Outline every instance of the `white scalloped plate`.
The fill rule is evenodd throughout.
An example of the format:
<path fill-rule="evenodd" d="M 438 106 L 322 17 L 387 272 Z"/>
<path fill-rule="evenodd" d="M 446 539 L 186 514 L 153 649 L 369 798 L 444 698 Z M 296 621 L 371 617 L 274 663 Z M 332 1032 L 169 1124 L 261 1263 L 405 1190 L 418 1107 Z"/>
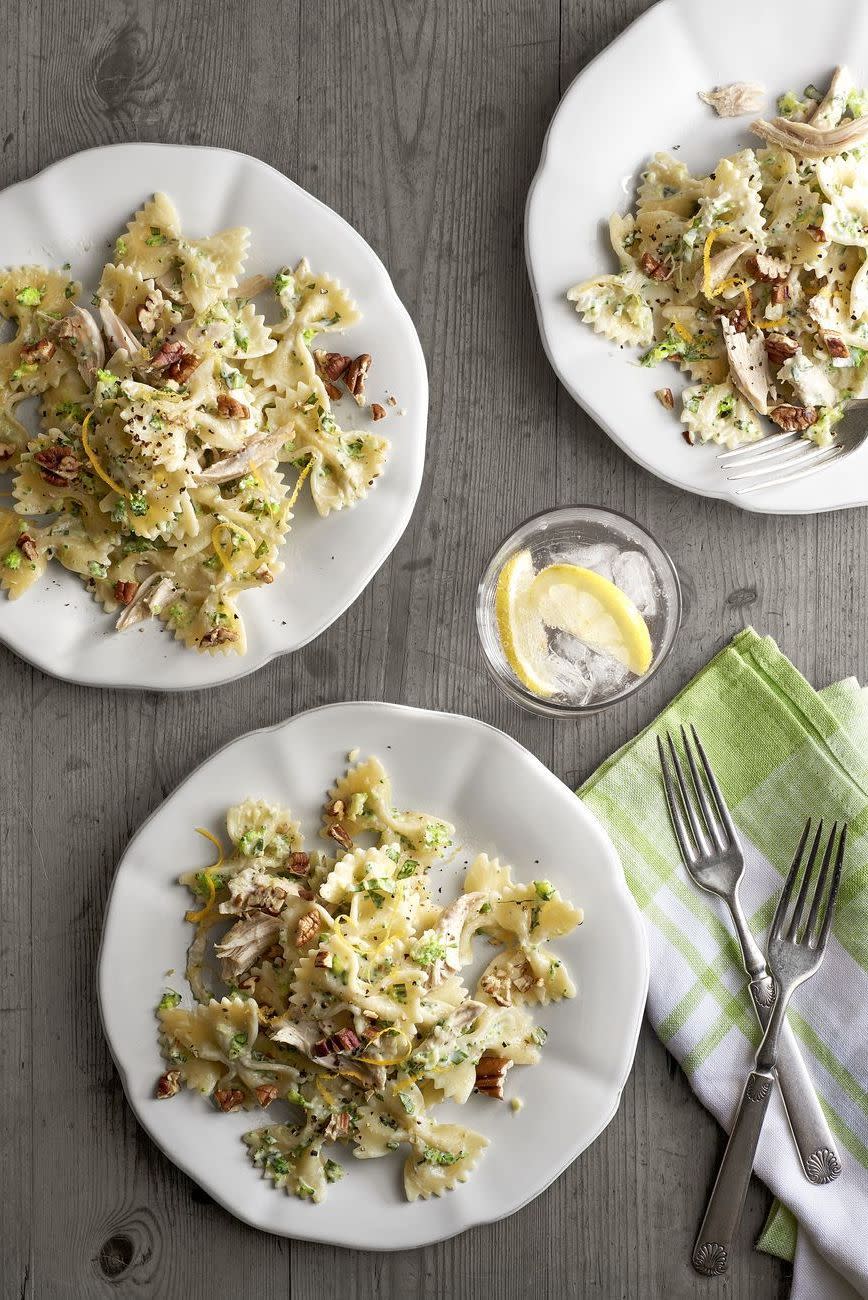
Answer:
<path fill-rule="evenodd" d="M 722 499 L 748 510 L 779 514 L 816 512 L 868 504 L 868 445 L 814 477 L 740 498 L 716 461 L 718 447 L 690 447 L 682 437 L 677 419 L 653 398 L 662 382 L 677 392 L 683 384 L 674 366 L 639 369 L 634 349 L 621 350 L 584 325 L 564 296 L 570 285 L 617 266 L 605 230 L 611 212 L 629 207 L 639 172 L 653 152 L 672 149 L 691 168 L 711 170 L 719 158 L 759 141 L 746 130 L 751 118 L 720 120 L 698 98 L 697 91 L 738 80 L 757 81 L 767 86 L 770 111 L 779 92 L 825 81 L 836 64 L 847 61 L 860 84 L 868 83 L 868 6 L 841 0 L 779 0 L 660 0 L 579 73 L 564 95 L 550 125 L 526 208 L 525 249 L 542 340 L 552 366 L 567 390 L 628 455 L 659 478 L 691 492 Z M 793 33 L 810 33 L 796 41 Z"/>
<path fill-rule="evenodd" d="M 167 1156 L 235 1216 L 268 1232 L 352 1247 L 389 1250 L 424 1245 L 512 1213 L 541 1192 L 591 1143 L 614 1115 L 633 1060 L 648 984 L 648 957 L 644 928 L 610 839 L 578 798 L 532 755 L 503 733 L 473 719 L 386 704 L 356 703 L 323 707 L 232 742 L 192 774 L 151 817 L 132 840 L 118 867 L 108 904 L 99 959 L 98 986 L 103 1025 L 129 1101 L 140 1123 Z M 456 824 L 460 848 L 453 863 L 440 869 L 446 898 L 459 891 L 469 854 L 485 849 L 511 862 L 522 880 L 542 872 L 585 911 L 585 924 L 555 945 L 567 962 L 580 992 L 576 999 L 541 1009 L 536 1018 L 550 1031 L 539 1066 L 511 1071 L 507 1095 L 524 1098 L 521 1112 L 476 1096 L 464 1106 L 443 1105 L 436 1113 L 482 1131 L 492 1142 L 467 1182 L 441 1198 L 409 1204 L 403 1197 L 400 1155 L 366 1162 L 344 1156 L 345 1176 L 318 1207 L 278 1192 L 249 1164 L 240 1136 L 258 1117 L 244 1114 L 221 1115 L 196 1095 L 185 1092 L 170 1101 L 157 1101 L 152 1092 L 161 1069 L 154 1007 L 167 984 L 180 990 L 190 927 L 183 922 L 186 894 L 176 883 L 178 872 L 210 859 L 194 826 L 220 831 L 227 806 L 251 793 L 284 802 L 300 817 L 309 837 L 315 837 L 324 792 L 343 768 L 351 746 L 380 757 L 391 774 L 397 802 L 444 816 Z"/>
<path fill-rule="evenodd" d="M 346 286 L 361 308 L 362 321 L 335 338 L 345 353 L 369 352 L 374 359 L 367 389 L 372 402 L 394 393 L 398 404 L 376 428 L 393 444 L 386 469 L 367 498 L 353 508 L 319 519 L 308 494 L 304 493 L 281 557 L 287 567 L 271 587 L 242 594 L 239 606 L 247 623 L 248 649 L 245 656 L 197 654 L 186 649 L 154 622 L 120 634 L 77 579 L 53 563 L 44 578 L 17 601 L 0 600 L 0 637 L 12 650 L 53 676 L 91 685 L 162 690 L 197 689 L 239 679 L 277 656 L 298 649 L 329 627 L 355 600 L 393 550 L 410 519 L 420 487 L 424 463 L 428 392 L 426 367 L 418 337 L 382 263 L 360 235 L 340 216 L 265 163 L 243 154 L 214 148 L 125 143 L 76 154 L 0 194 L 0 264 L 72 262 L 72 274 L 83 280 L 86 291 L 94 287 L 116 237 L 136 209 L 154 190 L 164 190 L 176 201 L 186 232 L 198 237 L 239 223 L 253 232 L 246 272 L 271 271 L 306 254 L 314 268 L 329 272 Z M 369 419 L 346 397 L 337 416 L 346 427 L 366 427 Z"/>

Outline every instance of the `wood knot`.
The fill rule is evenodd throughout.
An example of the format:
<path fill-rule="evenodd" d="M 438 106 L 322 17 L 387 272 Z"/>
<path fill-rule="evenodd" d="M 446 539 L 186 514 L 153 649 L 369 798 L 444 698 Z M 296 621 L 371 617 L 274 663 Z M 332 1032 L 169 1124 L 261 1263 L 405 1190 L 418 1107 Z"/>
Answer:
<path fill-rule="evenodd" d="M 728 595 L 726 602 L 730 607 L 737 608 L 748 606 L 756 602 L 757 598 L 757 590 L 753 587 L 743 587 L 735 590 Z"/>
<path fill-rule="evenodd" d="M 99 1266 L 104 1276 L 110 1280 L 117 1280 L 128 1270 L 133 1260 L 135 1252 L 134 1242 L 127 1234 L 117 1233 L 108 1239 L 103 1245 L 99 1253 Z"/>
<path fill-rule="evenodd" d="M 136 89 L 141 81 L 143 67 L 146 62 L 147 37 L 143 28 L 134 24 L 120 29 L 110 35 L 108 44 L 95 64 L 94 81 L 96 92 L 108 110 L 114 112 L 120 111 L 134 102 Z"/>

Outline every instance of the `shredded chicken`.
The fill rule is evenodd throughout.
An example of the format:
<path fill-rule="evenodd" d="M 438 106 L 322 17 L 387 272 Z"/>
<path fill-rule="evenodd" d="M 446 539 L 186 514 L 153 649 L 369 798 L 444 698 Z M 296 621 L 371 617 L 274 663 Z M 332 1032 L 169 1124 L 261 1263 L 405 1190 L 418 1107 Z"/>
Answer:
<path fill-rule="evenodd" d="M 752 124 L 751 130 L 769 143 L 789 151 L 798 157 L 814 160 L 837 156 L 856 148 L 868 140 L 868 115 L 858 118 L 845 120 L 833 128 L 818 128 L 811 122 L 798 122 L 782 117 L 776 117 L 770 122 L 760 118 Z"/>
<path fill-rule="evenodd" d="M 215 945 L 215 952 L 220 960 L 220 974 L 226 983 L 235 983 L 238 977 L 244 974 L 271 945 L 281 930 L 281 920 L 265 912 L 253 912 L 233 925 L 219 944 Z"/>
<path fill-rule="evenodd" d="M 766 88 L 760 83 L 735 82 L 706 92 L 699 92 L 699 98 L 714 109 L 719 117 L 728 118 L 755 112 L 760 109 L 766 95 Z"/>
<path fill-rule="evenodd" d="M 733 383 L 753 408 L 761 414 L 768 413 L 771 381 L 764 338 L 760 330 L 738 332 L 724 316 L 721 324 Z"/>

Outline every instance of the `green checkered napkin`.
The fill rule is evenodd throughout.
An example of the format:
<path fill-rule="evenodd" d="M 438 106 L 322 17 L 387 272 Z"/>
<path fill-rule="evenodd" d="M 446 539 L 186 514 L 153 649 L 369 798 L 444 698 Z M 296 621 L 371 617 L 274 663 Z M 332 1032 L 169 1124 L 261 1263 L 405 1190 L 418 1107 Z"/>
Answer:
<path fill-rule="evenodd" d="M 747 628 L 719 653 L 674 700 L 654 725 L 610 758 L 578 792 L 608 831 L 621 856 L 626 878 L 644 917 L 652 957 L 648 1013 L 656 1033 L 681 1064 L 701 1101 L 729 1129 L 759 1035 L 738 948 L 721 903 L 695 886 L 682 868 L 660 781 L 655 735 L 692 722 L 702 739 L 742 837 L 746 866 L 740 896 L 754 932 L 763 943 L 780 889 L 807 815 L 849 822 L 848 855 L 829 949 L 819 973 L 795 994 L 789 1017 L 845 1163 L 842 1175 L 832 1184 L 817 1188 L 804 1178 L 779 1096 L 772 1099 L 755 1169 L 778 1199 L 758 1246 L 795 1261 L 793 1296 L 868 1294 L 868 881 L 868 694 L 851 678 L 817 693 L 770 640 Z M 703 1205 L 683 1207 L 699 1224 Z"/>

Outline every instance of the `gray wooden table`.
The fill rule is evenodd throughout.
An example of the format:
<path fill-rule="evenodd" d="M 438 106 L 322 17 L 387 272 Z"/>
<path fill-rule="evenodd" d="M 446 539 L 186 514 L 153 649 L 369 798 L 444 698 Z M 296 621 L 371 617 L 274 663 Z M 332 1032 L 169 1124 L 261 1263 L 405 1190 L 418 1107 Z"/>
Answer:
<path fill-rule="evenodd" d="M 604 1135 L 544 1195 L 511 1219 L 433 1248 L 378 1257 L 267 1237 L 233 1220 L 155 1150 L 128 1110 L 99 1027 L 93 972 L 111 872 L 133 830 L 191 768 L 236 735 L 314 705 L 350 698 L 382 699 L 469 713 L 507 730 L 573 786 L 644 723 L 744 623 L 769 631 L 817 685 L 863 667 L 868 613 L 861 562 L 866 536 L 865 513 L 797 519 L 756 518 L 673 491 L 629 462 L 559 389 L 538 340 L 522 252 L 523 205 L 547 123 L 572 76 L 646 6 L 643 0 L 297 0 L 7 2 L 0 10 L 0 183 L 8 185 L 85 146 L 137 139 L 228 146 L 264 158 L 343 214 L 382 255 L 420 331 L 432 382 L 427 475 L 413 520 L 396 552 L 353 608 L 313 645 L 227 688 L 180 696 L 123 694 L 58 684 L 0 649 L 3 776 L 0 785 L 2 1048 L 0 1052 L 1 1270 L 3 1297 L 358 1297 L 630 1297 L 775 1297 L 787 1294 L 787 1271 L 749 1248 L 769 1203 L 755 1184 L 730 1282 L 699 1282 L 687 1266 L 690 1243 L 722 1144 L 720 1132 L 647 1027 L 618 1113 Z M 507 531 L 534 511 L 578 501 L 609 504 L 644 521 L 671 550 L 682 577 L 686 607 L 681 637 L 667 666 L 637 698 L 577 725 L 537 720 L 505 701 L 481 670 L 472 615 L 475 584 L 485 560 Z"/>

